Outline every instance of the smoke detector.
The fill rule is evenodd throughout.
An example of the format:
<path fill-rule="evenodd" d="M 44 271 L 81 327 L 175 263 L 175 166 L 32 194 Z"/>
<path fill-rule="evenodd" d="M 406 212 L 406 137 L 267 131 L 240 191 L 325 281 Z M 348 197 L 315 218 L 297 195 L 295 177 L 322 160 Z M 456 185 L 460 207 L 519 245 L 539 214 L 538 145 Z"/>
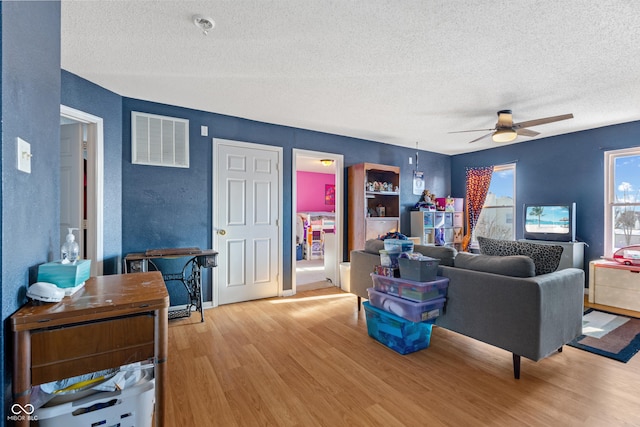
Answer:
<path fill-rule="evenodd" d="M 194 25 L 200 29 L 204 34 L 205 35 L 207 35 L 209 31 L 213 29 L 215 25 L 215 22 L 211 18 L 203 16 L 204 15 L 194 15 L 193 18 Z"/>

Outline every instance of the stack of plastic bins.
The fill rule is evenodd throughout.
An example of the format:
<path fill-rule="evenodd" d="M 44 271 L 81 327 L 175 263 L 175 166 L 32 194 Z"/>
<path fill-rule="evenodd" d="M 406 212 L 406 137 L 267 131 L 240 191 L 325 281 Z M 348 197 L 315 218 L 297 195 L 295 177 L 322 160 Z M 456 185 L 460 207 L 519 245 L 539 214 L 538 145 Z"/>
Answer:
<path fill-rule="evenodd" d="M 368 289 L 369 302 L 364 304 L 367 321 L 368 334 L 373 338 L 400 353 L 405 354 L 429 347 L 432 326 L 436 319 L 441 313 L 445 303 L 448 284 L 448 279 L 439 277 L 435 281 L 427 282 L 416 282 L 404 279 L 376 275 L 372 274 L 373 287 Z"/>
<path fill-rule="evenodd" d="M 403 253 L 409 253 L 413 252 L 414 243 L 410 240 L 390 239 L 384 239 L 384 250 L 380 250 L 380 265 L 375 267 L 375 273 L 380 275 L 392 277 L 400 277 L 399 258 Z"/>
<path fill-rule="evenodd" d="M 379 292 L 398 297 L 405 300 L 421 303 L 446 297 L 449 280 L 448 278 L 438 276 L 435 280 L 427 282 L 418 282 L 401 278 L 397 278 L 371 274 L 373 285 L 373 289 Z"/>

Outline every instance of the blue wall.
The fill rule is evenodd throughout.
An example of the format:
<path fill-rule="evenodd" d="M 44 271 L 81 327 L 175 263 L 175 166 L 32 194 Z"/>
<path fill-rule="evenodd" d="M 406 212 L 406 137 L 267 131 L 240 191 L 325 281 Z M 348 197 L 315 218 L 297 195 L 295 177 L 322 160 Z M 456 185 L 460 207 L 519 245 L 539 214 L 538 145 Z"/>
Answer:
<path fill-rule="evenodd" d="M 121 271 L 120 262 L 122 251 L 122 118 L 122 97 L 75 75 L 66 71 L 62 70 L 61 77 L 62 91 L 61 104 L 93 115 L 103 119 L 104 149 L 104 181 L 103 220 L 104 232 L 103 241 L 103 274 L 113 274 Z"/>
<path fill-rule="evenodd" d="M 343 154 L 345 167 L 362 162 L 382 163 L 401 167 L 401 199 L 404 203 L 401 222 L 404 234 L 410 234 L 409 210 L 420 198 L 412 194 L 412 167 L 408 163 L 408 158 L 415 155 L 415 150 L 357 139 L 259 122 L 233 117 L 133 99 L 125 98 L 123 102 L 123 190 L 123 254 L 142 251 L 150 248 L 192 246 L 210 248 L 212 244 L 212 137 L 283 147 L 284 199 L 283 249 L 284 259 L 284 289 L 291 289 L 291 216 L 292 158 L 292 148 Z M 190 167 L 186 169 L 136 165 L 131 164 L 131 111 L 136 111 L 188 119 L 190 130 Z M 450 194 L 450 156 L 421 151 L 420 156 L 420 169 L 426 172 L 426 188 L 442 196 Z M 200 137 L 201 125 L 209 126 L 209 137 Z M 207 277 L 206 287 L 210 289 L 211 279 Z M 347 232 L 345 227 L 345 248 Z"/>
<path fill-rule="evenodd" d="M 589 261 L 600 258 L 604 253 L 604 151 L 640 146 L 640 122 L 627 123 L 515 144 L 452 157 L 452 187 L 455 194 L 465 195 L 465 167 L 486 166 L 516 162 L 516 239 L 523 239 L 523 221 L 522 204 L 527 203 L 540 203 L 577 202 L 577 240 L 586 242 L 588 246 L 585 250 L 585 268 Z"/>
<path fill-rule="evenodd" d="M 49 260 L 59 251 L 58 221 L 59 215 L 60 85 L 60 3 L 51 1 L 33 2 L 3 2 L 1 4 L 1 34 L 2 66 L 1 70 L 2 104 L 1 110 L 2 158 L 2 191 L 1 268 L 0 277 L 2 292 L 2 339 L 0 350 L 2 357 L 3 404 L 0 410 L 0 422 L 4 422 L 8 407 L 12 403 L 11 376 L 12 335 L 8 317 L 26 302 L 25 294 L 29 279 L 29 269 Z M 17 136 L 31 143 L 31 174 L 17 171 Z"/>

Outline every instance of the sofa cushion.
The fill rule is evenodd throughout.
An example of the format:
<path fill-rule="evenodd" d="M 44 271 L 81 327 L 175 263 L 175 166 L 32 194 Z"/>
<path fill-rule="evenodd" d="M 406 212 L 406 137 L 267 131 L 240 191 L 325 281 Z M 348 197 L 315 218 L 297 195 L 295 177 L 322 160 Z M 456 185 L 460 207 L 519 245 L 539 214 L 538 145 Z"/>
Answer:
<path fill-rule="evenodd" d="M 380 250 L 384 250 L 384 242 L 383 240 L 375 239 L 370 239 L 365 242 L 365 244 L 364 251 L 370 253 L 378 255 Z"/>
<path fill-rule="evenodd" d="M 538 275 L 550 273 L 557 270 L 563 250 L 563 247 L 559 245 L 536 244 L 528 242 L 501 240 L 492 239 L 484 237 L 477 237 L 480 249 L 480 253 L 486 255 L 501 256 L 524 255 L 530 257 L 533 261 L 535 265 L 535 274 Z"/>
<path fill-rule="evenodd" d="M 458 252 L 457 253 L 456 249 L 448 246 L 432 246 L 414 245 L 414 252 L 418 252 L 428 257 L 435 258 L 439 260 L 439 265 L 444 266 L 454 266 L 454 260 Z"/>
<path fill-rule="evenodd" d="M 464 269 L 491 273 L 514 277 L 531 277 L 535 276 L 535 265 L 533 261 L 530 257 L 522 255 L 500 256 L 496 256 L 477 254 L 473 254 L 461 252 L 456 255 L 454 262 L 455 267 Z"/>
<path fill-rule="evenodd" d="M 414 252 L 418 252 L 429 257 L 439 259 L 439 265 L 450 266 L 454 266 L 454 259 L 457 253 L 456 249 L 446 246 L 432 246 L 414 245 Z M 370 239 L 365 242 L 364 252 L 378 255 L 380 250 L 384 250 L 384 241 L 377 239 Z"/>

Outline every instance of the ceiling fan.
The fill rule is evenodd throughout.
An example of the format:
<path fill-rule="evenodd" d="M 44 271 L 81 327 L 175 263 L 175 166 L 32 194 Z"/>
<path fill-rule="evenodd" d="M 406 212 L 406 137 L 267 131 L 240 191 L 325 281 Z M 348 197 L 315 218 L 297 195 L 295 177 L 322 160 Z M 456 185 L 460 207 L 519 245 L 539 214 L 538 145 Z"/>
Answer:
<path fill-rule="evenodd" d="M 494 142 L 508 142 L 512 141 L 519 135 L 531 137 L 539 135 L 540 133 L 526 128 L 573 118 L 573 114 L 567 114 L 531 120 L 518 123 L 513 123 L 512 110 L 501 110 L 497 112 L 498 120 L 494 128 L 490 129 L 479 129 L 462 131 L 448 132 L 451 133 L 478 132 L 479 131 L 491 131 L 491 132 L 469 142 L 470 143 L 476 142 L 490 136 Z"/>

